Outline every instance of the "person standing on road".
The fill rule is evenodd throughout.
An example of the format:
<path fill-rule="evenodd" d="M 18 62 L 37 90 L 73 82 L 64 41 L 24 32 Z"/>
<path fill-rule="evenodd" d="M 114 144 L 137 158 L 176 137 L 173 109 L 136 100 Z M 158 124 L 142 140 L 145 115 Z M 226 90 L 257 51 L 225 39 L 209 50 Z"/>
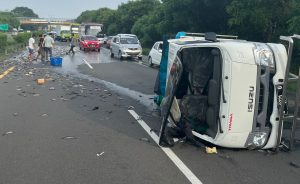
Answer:
<path fill-rule="evenodd" d="M 78 46 L 78 39 L 76 38 L 75 37 L 73 33 L 72 36 L 70 44 L 70 50 L 66 53 L 69 54 L 70 54 L 71 51 L 73 54 L 74 55 L 75 54 L 74 49 L 76 46 L 77 44 Z"/>
<path fill-rule="evenodd" d="M 45 58 L 44 59 L 45 55 L 44 46 L 43 44 L 44 40 L 44 35 L 39 35 L 39 39 L 38 46 L 39 47 L 38 50 L 38 56 L 37 54 L 36 61 L 39 57 L 40 55 L 41 57 L 41 61 L 43 62 Z"/>
<path fill-rule="evenodd" d="M 35 41 L 32 35 L 31 36 L 29 39 L 28 44 L 29 53 L 28 57 L 29 61 L 32 61 L 32 58 L 34 49 L 34 45 Z"/>
<path fill-rule="evenodd" d="M 52 57 L 52 51 L 54 44 L 54 39 L 48 34 L 44 39 L 43 46 L 44 44 L 45 55 L 46 59 L 44 60 L 49 61 L 49 56 Z"/>

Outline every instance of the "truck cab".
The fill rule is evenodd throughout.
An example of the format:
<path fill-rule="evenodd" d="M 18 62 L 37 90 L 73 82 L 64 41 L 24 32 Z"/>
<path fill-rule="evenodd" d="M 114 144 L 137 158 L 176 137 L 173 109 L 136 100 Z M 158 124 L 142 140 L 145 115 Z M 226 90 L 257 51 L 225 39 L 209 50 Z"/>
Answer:
<path fill-rule="evenodd" d="M 282 96 L 282 89 L 284 81 L 288 57 L 285 46 L 281 44 L 252 42 L 243 40 L 239 40 L 232 36 L 217 35 L 213 33 L 199 34 L 189 36 L 182 36 L 181 38 L 168 40 L 168 45 L 167 58 L 165 93 L 161 106 L 162 116 L 162 125 L 160 135 L 160 143 L 163 142 L 163 138 L 166 134 L 166 130 L 182 126 L 181 124 L 187 124 L 191 127 L 193 135 L 200 139 L 218 146 L 233 148 L 264 149 L 275 147 L 279 134 L 279 110 L 281 106 Z"/>

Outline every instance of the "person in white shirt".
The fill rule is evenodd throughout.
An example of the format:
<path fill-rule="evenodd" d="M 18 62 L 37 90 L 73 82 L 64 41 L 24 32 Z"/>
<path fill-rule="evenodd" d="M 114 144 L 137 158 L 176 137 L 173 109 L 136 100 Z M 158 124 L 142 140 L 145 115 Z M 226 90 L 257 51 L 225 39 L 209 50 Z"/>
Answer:
<path fill-rule="evenodd" d="M 50 55 L 51 58 L 52 56 L 52 49 L 54 45 L 54 39 L 49 35 L 48 35 L 44 38 L 44 42 L 43 42 L 45 53 L 46 61 L 50 61 L 49 60 L 48 56 Z"/>
<path fill-rule="evenodd" d="M 29 55 L 28 57 L 29 61 L 32 61 L 32 58 L 34 49 L 34 45 L 35 41 L 33 37 L 31 36 L 29 39 L 28 43 Z"/>

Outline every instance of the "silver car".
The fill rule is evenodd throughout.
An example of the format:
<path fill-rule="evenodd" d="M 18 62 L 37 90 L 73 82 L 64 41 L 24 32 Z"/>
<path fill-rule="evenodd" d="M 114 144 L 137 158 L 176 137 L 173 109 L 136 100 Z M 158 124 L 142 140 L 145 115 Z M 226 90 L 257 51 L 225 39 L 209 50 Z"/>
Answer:
<path fill-rule="evenodd" d="M 131 57 L 138 57 L 140 60 L 142 57 L 142 48 L 138 39 L 136 35 L 130 34 L 118 34 L 112 38 L 110 52 L 111 57 L 117 56 L 116 57 L 121 59 Z"/>

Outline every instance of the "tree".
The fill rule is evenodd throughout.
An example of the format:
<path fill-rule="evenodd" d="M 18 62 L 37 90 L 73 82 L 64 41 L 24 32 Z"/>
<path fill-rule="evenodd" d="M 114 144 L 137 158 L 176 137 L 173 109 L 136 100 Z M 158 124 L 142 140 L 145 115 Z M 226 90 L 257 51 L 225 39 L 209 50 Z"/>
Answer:
<path fill-rule="evenodd" d="M 232 31 L 233 32 L 239 35 L 243 38 L 252 40 L 257 41 L 263 41 L 267 42 L 276 40 L 280 34 L 286 32 L 287 22 L 290 16 L 292 8 L 293 0 L 279 0 L 275 1 L 271 0 L 233 0 L 227 7 L 227 12 L 230 14 L 229 25 Z"/>
<path fill-rule="evenodd" d="M 38 18 L 38 15 L 34 13 L 32 9 L 25 7 L 17 7 L 11 11 L 16 17 L 29 17 Z"/>
<path fill-rule="evenodd" d="M 135 1 L 129 1 L 128 3 L 124 4 L 124 3 L 118 7 L 116 14 L 117 20 L 118 30 L 122 33 L 130 33 L 133 26 L 136 21 L 140 18 L 145 15 L 147 15 L 155 9 L 161 4 L 158 0 L 137 0 Z"/>
<path fill-rule="evenodd" d="M 208 32 L 227 33 L 227 25 L 228 15 L 224 8 L 228 5 L 227 0 L 212 1 L 202 0 L 164 0 L 162 4 L 158 7 L 157 7 L 152 11 L 136 21 L 132 29 L 132 32 L 138 35 L 144 45 L 149 46 L 158 40 L 161 40 L 163 35 L 171 34 L 175 34 L 180 31 L 193 32 Z"/>
<path fill-rule="evenodd" d="M 8 24 L 9 26 L 10 31 L 13 28 L 17 28 L 20 24 L 19 20 L 10 12 L 0 12 L 0 24 Z"/>
<path fill-rule="evenodd" d="M 80 23 L 87 22 L 95 22 L 97 15 L 97 11 L 95 10 L 88 10 L 83 12 L 82 12 L 78 18 L 77 16 L 76 22 Z"/>

